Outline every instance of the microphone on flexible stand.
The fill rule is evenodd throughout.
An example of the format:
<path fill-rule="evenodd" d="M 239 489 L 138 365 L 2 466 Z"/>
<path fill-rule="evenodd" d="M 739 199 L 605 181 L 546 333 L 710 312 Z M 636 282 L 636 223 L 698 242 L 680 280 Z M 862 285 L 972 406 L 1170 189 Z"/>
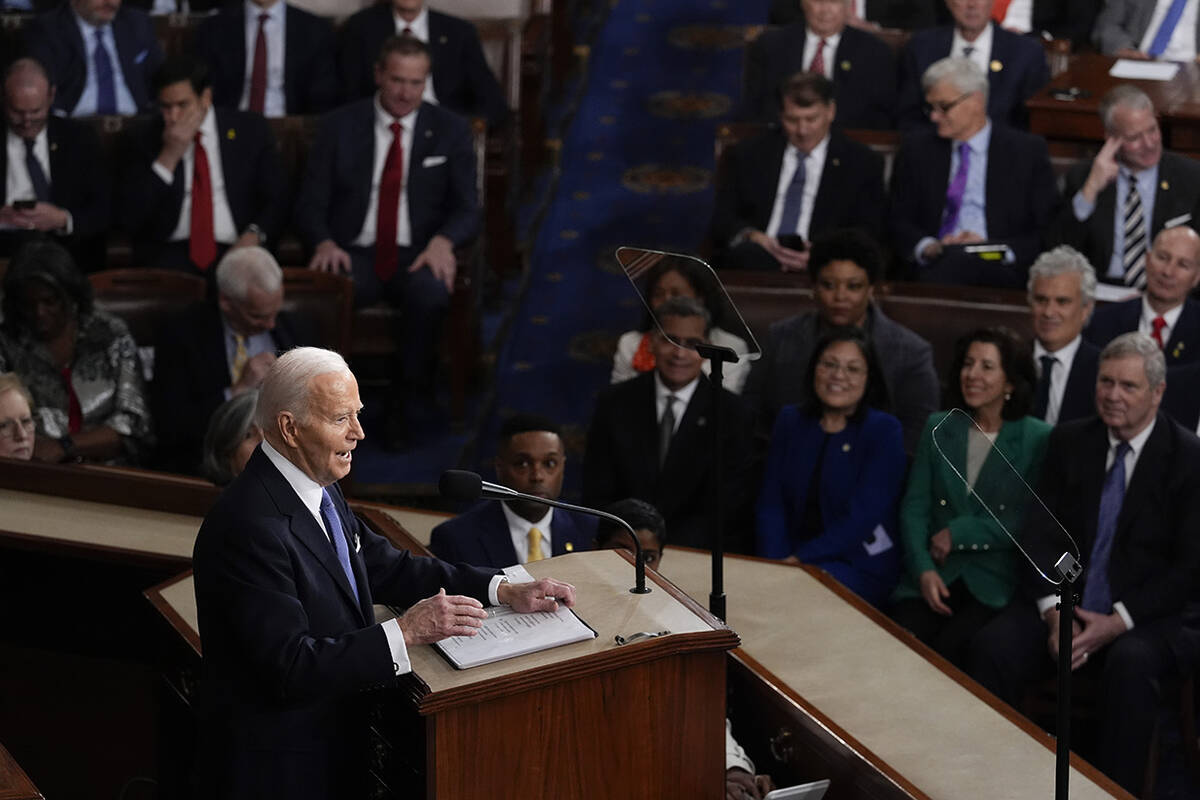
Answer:
<path fill-rule="evenodd" d="M 446 470 L 439 479 L 439 492 L 443 497 L 464 501 L 472 501 L 480 498 L 497 500 L 520 499 L 597 517 L 617 523 L 630 533 L 635 549 L 636 586 L 630 589 L 630 593 L 645 594 L 651 591 L 645 584 L 645 568 L 640 542 L 633 528 L 623 519 L 603 511 L 522 493 L 499 484 L 483 481 L 478 473 L 462 470 Z"/>

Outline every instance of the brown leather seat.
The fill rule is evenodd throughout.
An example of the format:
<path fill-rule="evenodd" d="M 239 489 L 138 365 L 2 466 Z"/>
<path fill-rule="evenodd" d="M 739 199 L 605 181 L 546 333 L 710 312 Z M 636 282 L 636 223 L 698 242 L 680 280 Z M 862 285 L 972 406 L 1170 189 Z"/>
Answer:
<path fill-rule="evenodd" d="M 153 346 L 160 323 L 166 318 L 176 315 L 191 304 L 204 299 L 207 285 L 203 278 L 176 271 L 144 268 L 101 270 L 88 276 L 95 294 L 96 306 L 123 319 L 128 326 L 136 342 L 143 347 Z"/>

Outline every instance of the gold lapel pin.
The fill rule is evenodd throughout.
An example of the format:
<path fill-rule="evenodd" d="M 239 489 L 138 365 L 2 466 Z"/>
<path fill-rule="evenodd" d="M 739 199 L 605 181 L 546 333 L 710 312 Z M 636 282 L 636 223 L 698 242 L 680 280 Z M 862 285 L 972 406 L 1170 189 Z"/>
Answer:
<path fill-rule="evenodd" d="M 564 549 L 568 552 L 572 552 L 574 548 L 573 547 L 573 543 L 571 542 L 566 542 L 564 546 Z"/>
<path fill-rule="evenodd" d="M 840 64 L 841 69 L 844 71 L 851 71 L 851 62 L 847 60 L 843 60 Z"/>
<path fill-rule="evenodd" d="M 57 144 L 53 142 L 51 142 L 49 146 L 50 151 L 52 151 L 52 152 L 57 150 Z"/>
<path fill-rule="evenodd" d="M 842 446 L 842 451 L 845 452 L 850 452 L 851 450 L 851 444 L 849 443 L 844 443 Z"/>
<path fill-rule="evenodd" d="M 236 139 L 236 134 L 234 129 L 230 127 L 227 131 L 226 135 L 227 139 L 232 140 Z"/>
<path fill-rule="evenodd" d="M 840 160 L 836 158 L 832 159 L 832 165 L 836 167 L 836 166 L 840 166 Z"/>
<path fill-rule="evenodd" d="M 1163 180 L 1160 184 L 1161 189 L 1165 191 L 1170 189 L 1169 183 L 1167 180 Z"/>
<path fill-rule="evenodd" d="M 992 60 L 990 63 L 990 68 L 992 72 L 1000 72 L 1003 68 L 1003 64 L 998 60 Z"/>

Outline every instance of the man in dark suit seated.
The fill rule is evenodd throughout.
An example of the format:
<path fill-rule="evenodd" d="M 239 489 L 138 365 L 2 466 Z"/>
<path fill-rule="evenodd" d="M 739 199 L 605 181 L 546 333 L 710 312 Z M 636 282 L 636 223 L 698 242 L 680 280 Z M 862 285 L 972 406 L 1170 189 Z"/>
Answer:
<path fill-rule="evenodd" d="M 1084 340 L 1081 333 L 1094 308 L 1096 277 L 1093 268 L 1081 254 L 1067 246 L 1060 246 L 1039 256 L 1029 270 L 1028 295 L 1034 332 L 1033 355 L 1038 377 L 1033 414 L 1052 425 L 1091 415 L 1095 412 L 1095 385 L 1100 349 Z"/>
<path fill-rule="evenodd" d="M 710 549 L 710 495 L 721 492 L 725 537 L 737 541 L 741 531 L 732 526 L 744 523 L 749 495 L 749 426 L 741 399 L 723 388 L 715 389 L 701 373 L 701 356 L 688 345 L 706 342 L 711 319 L 705 307 L 692 298 L 676 297 L 654 309 L 661 330 L 653 331 L 651 340 L 656 362 L 655 370 L 607 388 L 598 397 L 588 432 L 584 466 L 583 493 L 586 503 L 598 507 L 630 496 L 650 502 L 663 514 L 672 543 Z M 711 474 L 712 444 L 710 418 L 716 403 L 721 403 L 723 485 L 714 487 Z"/>
<path fill-rule="evenodd" d="M 441 326 L 458 271 L 454 249 L 474 239 L 481 219 L 476 190 L 476 162 L 467 121 L 442 107 L 421 101 L 430 63 L 427 47 L 415 37 L 395 36 L 385 42 L 376 67 L 377 95 L 339 108 L 324 119 L 309 156 L 303 185 L 295 210 L 296 228 L 314 250 L 309 268 L 352 274 L 356 306 L 372 305 L 382 299 L 403 309 L 397 337 L 401 359 L 396 371 L 400 390 L 390 400 L 410 407 L 430 404 Z M 399 447 L 408 427 L 398 405 L 389 414 L 388 442 Z"/>
<path fill-rule="evenodd" d="M 929 114 L 937 128 L 913 130 L 905 137 L 896 158 L 891 182 L 893 242 L 898 255 L 912 263 L 918 281 L 933 283 L 1017 287 L 1025 286 L 1027 268 L 1040 250 L 1043 232 L 1051 219 L 1058 197 L 1044 139 L 994 123 L 987 112 L 989 87 L 986 77 L 971 60 L 949 57 L 930 66 L 922 80 Z M 1003 249 L 977 252 L 984 243 Z"/>
<path fill-rule="evenodd" d="M 1095 266 L 1102 281 L 1144 288 L 1147 243 L 1163 228 L 1179 225 L 1200 226 L 1200 165 L 1192 159 L 1163 150 L 1160 128 L 1152 101 L 1143 91 L 1130 85 L 1118 85 L 1101 100 L 1100 113 L 1108 139 L 1092 162 L 1074 165 L 1064 180 L 1065 202 L 1047 239 L 1068 244 L 1083 252 Z"/>
<path fill-rule="evenodd" d="M 55 92 L 42 65 L 25 57 L 14 62 L 4 74 L 4 123 L 5 155 L 0 164 L 0 191 L 4 192 L 0 206 L 0 256 L 11 257 L 20 245 L 35 237 L 50 235 L 69 249 L 79 267 L 90 272 L 103 266 L 103 235 L 109 223 L 110 179 L 100 155 L 98 138 L 89 126 L 49 114 Z"/>
<path fill-rule="evenodd" d="M 993 0 L 945 0 L 955 24 L 915 32 L 900 55 L 898 122 L 901 128 L 925 127 L 928 123 L 921 109 L 926 90 L 922 79 L 931 64 L 946 57 L 970 59 L 987 79 L 989 89 L 986 109 L 989 117 L 996 122 L 1024 128 L 1028 122 L 1024 102 L 1050 81 L 1050 75 L 1043 47 L 1038 40 L 1008 31 L 993 22 L 991 16 Z"/>
<path fill-rule="evenodd" d="M 833 83 L 818 73 L 796 73 L 780 87 L 779 130 L 772 129 L 755 138 L 736 144 L 723 155 L 710 234 L 717 248 L 713 258 L 719 267 L 793 271 L 804 271 L 809 261 L 808 239 L 837 228 L 858 227 L 878 236 L 883 224 L 883 161 L 875 152 L 830 128 L 836 109 Z"/>
<path fill-rule="evenodd" d="M 868 31 L 884 29 L 916 30 L 934 25 L 936 17 L 933 0 L 852 0 L 848 24 Z M 802 4 L 796 0 L 772 0 L 768 15 L 768 23 L 775 25 L 788 25 L 805 20 Z"/>
<path fill-rule="evenodd" d="M 1081 598 L 1076 614 L 1070 668 L 1098 680 L 1101 715 L 1098 749 L 1093 763 L 1131 793 L 1140 793 L 1163 680 L 1195 668 L 1195 634 L 1181 622 L 1186 603 L 1193 597 L 1200 563 L 1200 478 L 1200 439 L 1159 411 L 1167 373 L 1160 348 L 1146 335 L 1134 332 L 1113 340 L 1101 354 L 1096 393 L 1098 416 L 1058 425 L 1050 435 L 1038 493 L 1053 518 L 1064 524 L 1080 550 L 1084 572 L 1073 588 Z M 1053 587 L 1026 566 L 1026 588 L 1006 611 L 983 629 L 973 641 L 970 674 L 986 687 L 1016 708 L 1033 680 L 1053 673 L 1060 624 Z M 1046 515 L 1034 514 L 1022 534 L 1023 546 L 1041 569 L 1048 571 L 1070 545 L 1056 522 Z"/>
<path fill-rule="evenodd" d="M 824 76 L 834 83 L 838 100 L 835 119 L 840 128 L 890 129 L 893 125 L 895 101 L 894 59 L 888 45 L 873 35 L 848 25 L 853 0 L 801 0 L 805 20 L 784 28 L 765 32 L 747 48 L 744 87 L 744 116 L 767 122 L 774 121 L 779 111 L 780 90 L 789 77 L 798 72 L 809 72 Z"/>
<path fill-rule="evenodd" d="M 170 59 L 155 75 L 155 89 L 161 114 L 131 130 L 124 137 L 118 198 L 119 220 L 134 240 L 134 263 L 205 274 L 230 247 L 265 246 L 276 241 L 286 214 L 285 182 L 278 147 L 266 121 L 257 114 L 213 107 L 207 69 L 203 62 L 183 57 Z"/>
<path fill-rule="evenodd" d="M 199 466 L 204 429 L 196 420 L 208 420 L 221 402 L 259 387 L 279 353 L 313 340 L 308 327 L 281 310 L 284 300 L 283 274 L 272 255 L 261 247 L 247 247 L 230 250 L 216 267 L 217 303 L 199 303 L 165 322 L 156 343 L 154 379 L 150 390 L 163 468 L 195 474 Z"/>
<path fill-rule="evenodd" d="M 202 782 L 197 797 L 286 798 L 293 800 L 366 796 L 367 718 L 356 694 L 411 671 L 408 647 L 477 632 L 485 603 L 508 605 L 521 612 L 556 611 L 560 603 L 575 604 L 572 586 L 549 578 L 523 584 L 510 583 L 492 571 L 449 564 L 398 550 L 352 514 L 337 483 L 349 472 L 354 450 L 364 436 L 357 382 L 338 353 L 312 348 L 298 348 L 283 355 L 271 368 L 262 386 L 256 417 L 265 439 L 207 515 L 196 539 L 193 562 L 199 631 L 204 643 L 203 675 L 197 697 L 201 737 L 195 772 Z M 401 617 L 375 624 L 374 602 L 407 608 Z"/>
<path fill-rule="evenodd" d="M 912 454 L 928 417 L 940 406 L 940 392 L 930 344 L 918 335 L 888 318 L 873 301 L 873 289 L 882 277 L 883 259 L 876 244 L 857 231 L 836 231 L 813 242 L 810 264 L 816 308 L 771 324 L 762 359 L 755 363 L 742 396 L 755 416 L 757 432 L 765 441 L 773 428 L 775 419 L 782 406 L 805 402 L 810 390 L 803 380 L 817 340 L 831 327 L 853 325 L 865 330 L 878 355 L 893 412 L 903 425 L 906 449 Z"/>
<path fill-rule="evenodd" d="M 280 0 L 252 0 L 227 4 L 215 15 L 204 20 L 196 30 L 193 47 L 196 55 L 207 63 L 210 70 L 214 105 L 252 111 L 271 117 L 321 113 L 335 106 L 339 91 L 336 74 L 334 35 L 329 21 Z"/>
<path fill-rule="evenodd" d="M 1136 330 L 1148 335 L 1162 348 L 1169 368 L 1200 359 L 1200 304 L 1188 296 L 1200 281 L 1200 236 L 1191 227 L 1179 226 L 1161 231 L 1155 238 L 1145 260 L 1145 291 L 1141 297 L 1105 306 L 1096 312 L 1084 333 L 1085 338 L 1101 348 L 1122 333 Z"/>
<path fill-rule="evenodd" d="M 26 31 L 27 53 L 45 66 L 55 87 L 54 109 L 66 115 L 81 116 L 100 114 L 130 115 L 150 111 L 154 104 L 150 81 L 164 58 L 148 16 L 137 8 L 123 8 L 120 0 L 65 0 L 59 6 L 36 16 Z"/>
<path fill-rule="evenodd" d="M 447 562 L 499 568 L 528 563 L 574 551 L 591 549 L 596 529 L 596 518 L 524 500 L 485 501 L 437 527 L 432 532 L 430 549 L 438 557 Z M 499 446 L 494 465 L 498 483 L 523 493 L 556 500 L 561 493 L 566 457 L 559 427 L 548 419 L 518 413 L 506 420 L 501 426 Z"/>
<path fill-rule="evenodd" d="M 368 97 L 376 91 L 375 66 L 385 39 L 394 35 L 408 35 L 426 44 L 431 61 L 430 76 L 423 91 L 423 99 L 469 117 L 483 117 L 492 125 L 505 119 L 509 113 L 505 95 L 485 59 L 477 31 L 470 22 L 428 8 L 423 0 L 391 0 L 374 4 L 354 14 L 342 25 L 338 47 L 338 62 L 344 96 L 348 99 Z"/>

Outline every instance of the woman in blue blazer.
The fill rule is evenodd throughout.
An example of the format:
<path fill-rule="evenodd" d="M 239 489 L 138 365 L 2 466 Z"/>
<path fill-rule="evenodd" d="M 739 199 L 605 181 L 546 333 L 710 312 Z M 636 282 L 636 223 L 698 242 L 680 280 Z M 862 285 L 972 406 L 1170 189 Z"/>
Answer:
<path fill-rule="evenodd" d="M 814 390 L 809 404 L 785 406 L 778 416 L 770 442 L 764 485 L 757 509 L 757 551 L 760 556 L 819 566 L 870 603 L 881 606 L 894 587 L 901 567 L 898 547 L 894 544 L 896 507 L 902 487 L 906 461 L 901 424 L 896 418 L 876 408 L 886 405 L 886 388 L 869 343 L 859 328 L 833 328 L 819 340 L 807 370 L 805 383 Z"/>

